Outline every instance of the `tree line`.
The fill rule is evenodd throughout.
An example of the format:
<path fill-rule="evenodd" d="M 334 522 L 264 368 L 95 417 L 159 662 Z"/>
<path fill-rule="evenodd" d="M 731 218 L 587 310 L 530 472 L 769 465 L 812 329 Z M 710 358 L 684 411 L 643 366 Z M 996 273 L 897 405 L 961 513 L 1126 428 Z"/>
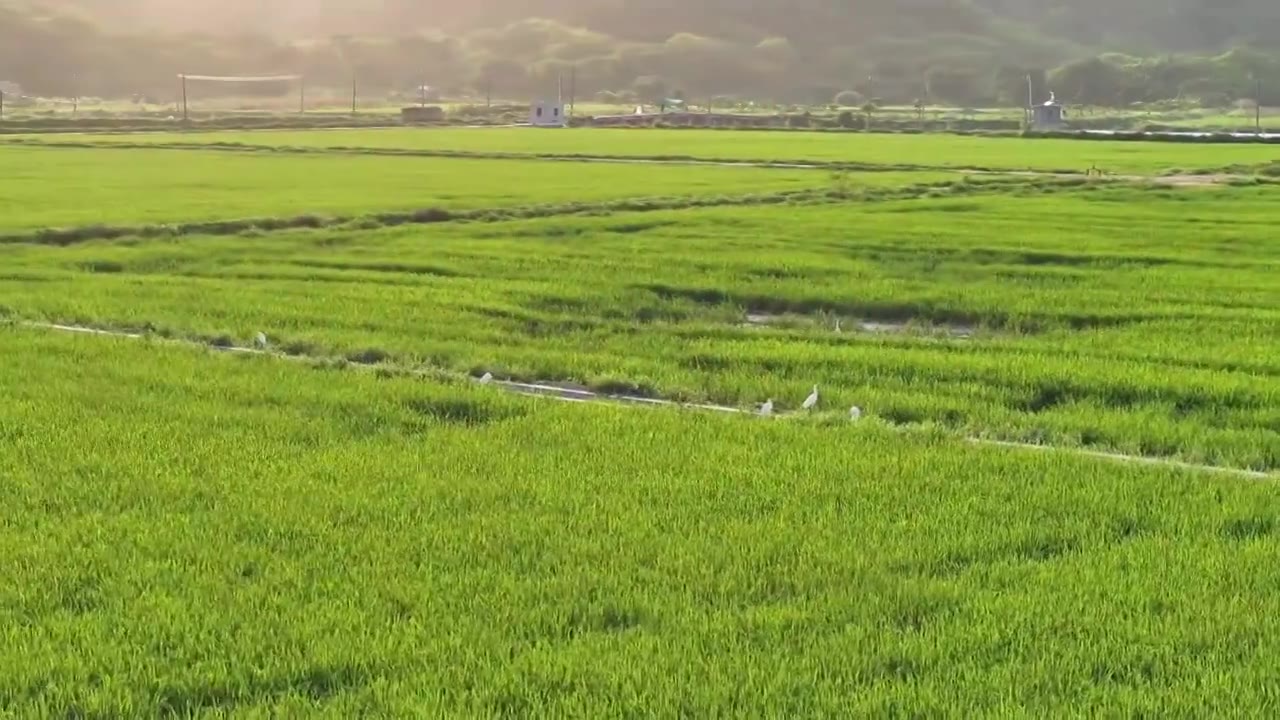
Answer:
<path fill-rule="evenodd" d="M 651 102 L 678 95 L 696 101 L 733 98 L 799 104 L 831 104 L 837 97 L 889 104 L 922 102 L 972 107 L 1021 105 L 1028 100 L 1028 76 L 1033 99 L 1044 100 L 1050 90 L 1069 103 L 1109 106 L 1174 99 L 1216 106 L 1255 96 L 1258 80 L 1264 81 L 1264 101 L 1280 102 L 1280 57 L 1248 48 L 1219 53 L 1134 56 L 1111 53 L 1084 55 L 1080 47 L 1047 42 L 1039 35 L 991 27 L 965 3 L 919 0 L 919 13 L 949 11 L 955 24 L 945 33 L 920 31 L 922 21 L 906 11 L 883 17 L 868 14 L 857 28 L 822 27 L 823 14 L 791 21 L 769 16 L 767 3 L 733 16 L 742 27 L 723 21 L 715 31 L 714 2 L 671 2 L 673 13 L 697 30 L 664 35 L 656 28 L 632 28 L 625 37 L 549 19 L 523 19 L 496 27 L 477 27 L 446 34 L 333 35 L 319 40 L 285 41 L 254 34 L 215 35 L 107 30 L 84 18 L 30 13 L 0 6 L 0 81 L 18 82 L 29 95 L 123 97 L 142 94 L 170 100 L 178 93 L 177 73 L 244 75 L 295 73 L 305 75 L 309 87 L 345 88 L 356 82 L 365 94 L 389 93 L 429 85 L 445 93 L 516 99 L 555 93 L 559 78 L 573 78 L 578 97 L 600 96 L 625 101 Z M 615 0 L 597 12 L 599 27 L 612 27 L 635 5 L 628 0 Z M 756 28 L 765 25 L 791 32 L 763 35 Z M 823 4 L 834 23 L 835 1 Z"/>

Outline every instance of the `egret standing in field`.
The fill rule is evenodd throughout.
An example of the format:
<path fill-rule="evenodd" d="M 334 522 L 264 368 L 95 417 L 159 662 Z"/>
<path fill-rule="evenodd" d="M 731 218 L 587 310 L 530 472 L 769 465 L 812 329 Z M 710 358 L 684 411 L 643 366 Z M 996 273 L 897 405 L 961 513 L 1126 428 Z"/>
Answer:
<path fill-rule="evenodd" d="M 260 332 L 256 335 L 255 342 L 255 347 L 259 350 L 266 350 L 268 346 L 268 339 L 265 333 Z"/>
<path fill-rule="evenodd" d="M 855 422 L 859 421 L 863 417 L 863 411 L 859 406 L 855 405 L 851 409 L 849 415 L 851 421 Z"/>
<path fill-rule="evenodd" d="M 842 334 L 842 323 L 840 318 L 836 318 L 834 330 L 836 334 Z"/>
<path fill-rule="evenodd" d="M 811 394 L 807 397 L 802 406 L 804 410 L 813 410 L 818 405 L 819 397 L 818 386 L 815 385 Z"/>
<path fill-rule="evenodd" d="M 494 378 L 492 374 L 487 371 L 479 380 L 480 384 L 486 385 L 492 383 Z"/>
<path fill-rule="evenodd" d="M 763 417 L 771 417 L 774 410 L 774 404 L 772 399 L 768 399 L 761 407 L 759 413 Z"/>

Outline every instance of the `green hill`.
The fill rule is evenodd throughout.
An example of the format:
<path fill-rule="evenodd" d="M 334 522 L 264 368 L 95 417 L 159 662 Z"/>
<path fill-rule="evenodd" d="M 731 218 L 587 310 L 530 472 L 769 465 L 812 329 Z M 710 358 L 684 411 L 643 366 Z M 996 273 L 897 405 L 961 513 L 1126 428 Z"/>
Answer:
<path fill-rule="evenodd" d="M 1028 72 L 1039 76 L 1056 67 L 1074 102 L 1118 103 L 1189 95 L 1237 96 L 1250 84 L 1239 79 L 1263 70 L 1263 57 L 1249 54 L 1226 71 L 1207 60 L 1118 58 L 1080 62 L 1105 50 L 1150 58 L 1173 52 L 1214 54 L 1280 30 L 1280 12 L 1256 0 L 1235 0 L 1232 13 L 1199 0 L 1138 0 L 1117 11 L 1097 0 L 792 0 L 543 0 L 460 3 L 442 0 L 146 0 L 0 0 L 0 79 L 15 80 L 35 93 L 64 95 L 172 94 L 176 72 L 235 74 L 301 72 L 316 84 L 346 85 L 354 72 L 368 90 L 405 89 L 424 82 L 456 92 L 489 88 L 499 96 L 522 97 L 547 90 L 572 67 L 583 93 L 607 92 L 640 98 L 678 93 L 698 98 L 726 95 L 795 102 L 826 102 L 843 89 L 891 103 L 919 99 L 968 105 L 1022 102 Z"/>
<path fill-rule="evenodd" d="M 1155 54 L 1173 52 L 1215 53 L 1236 45 L 1248 44 L 1276 50 L 1280 31 L 1280 6 L 1272 0 L 1129 0 L 1125 2 L 1110 0 L 974 0 L 975 5 L 994 14 L 1026 25 L 1046 34 L 1088 43 L 1107 49 L 1139 54 Z"/>

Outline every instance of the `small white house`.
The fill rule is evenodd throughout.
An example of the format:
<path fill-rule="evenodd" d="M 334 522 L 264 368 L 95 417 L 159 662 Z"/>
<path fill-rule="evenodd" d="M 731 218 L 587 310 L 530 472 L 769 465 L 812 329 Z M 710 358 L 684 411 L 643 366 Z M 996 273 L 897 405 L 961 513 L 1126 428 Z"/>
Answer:
<path fill-rule="evenodd" d="M 1056 101 L 1056 97 L 1051 93 L 1050 99 L 1042 105 L 1032 106 L 1031 111 L 1031 125 L 1034 130 L 1057 130 L 1063 128 L 1065 124 L 1065 108 Z"/>
<path fill-rule="evenodd" d="M 563 102 L 539 100 L 532 103 L 530 108 L 529 125 L 536 127 L 565 127 L 567 122 Z"/>

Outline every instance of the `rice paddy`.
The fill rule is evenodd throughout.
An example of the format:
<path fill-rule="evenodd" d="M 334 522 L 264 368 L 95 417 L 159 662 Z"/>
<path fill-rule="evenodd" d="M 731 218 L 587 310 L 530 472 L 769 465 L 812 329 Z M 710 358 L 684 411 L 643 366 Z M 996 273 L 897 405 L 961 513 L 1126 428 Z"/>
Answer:
<path fill-rule="evenodd" d="M 493 160 L 481 165 L 463 160 L 443 158 L 397 160 L 378 158 L 164 151 L 127 151 L 0 146 L 0 231 L 95 225 L 134 225 L 297 215 L 357 215 L 390 210 L 495 208 L 558 202 L 590 203 L 641 196 L 735 195 L 811 189 L 830 183 L 824 174 L 797 170 L 716 167 L 642 167 L 596 164 L 576 165 Z M 867 173 L 856 184 L 879 186 L 945 180 L 941 173 Z"/>
<path fill-rule="evenodd" d="M 1270 186 L 1152 187 L 1138 183 L 966 178 L 946 170 L 869 172 L 453 158 L 38 147 L 0 146 L 10 171 L 0 185 L 0 443 L 0 715 L 31 716 L 919 716 L 1270 715 L 1275 638 L 1280 434 L 1280 249 L 1270 233 L 1278 203 Z M 855 162 L 881 162 L 870 136 L 710 132 L 700 148 L 678 146 L 694 131 L 525 133 L 458 130 L 361 133 L 406 149 L 432 143 L 485 152 L 548 151 L 691 155 L 792 158 L 857 148 Z M 302 214 L 340 218 L 434 207 L 478 212 L 424 225 L 334 224 L 306 229 L 134 234 L 128 226 Z M 1045 164 L 1082 161 L 1066 149 L 1132 153 L 1132 170 L 1189 167 L 1187 152 L 1240 151 L 1241 147 L 987 139 Z M 523 398 L 461 378 L 493 377 L 740 408 L 735 414 Z M 977 138 L 919 137 L 891 141 L 935 143 L 930 168 L 991 163 Z M 254 134 L 244 142 L 295 146 L 363 143 L 338 132 Z M 1085 456 L 1072 449 L 1264 473 L 1262 479 Z M 120 225 L 120 234 L 50 245 L 41 229 Z M 136 332 L 138 339 L 59 334 L 29 323 L 54 322 Z M 228 354 L 199 347 L 250 346 L 259 331 L 270 337 L 267 355 Z M 973 438 L 1050 445 L 1061 453 L 971 443 Z M 815 383 L 822 394 L 816 411 L 798 409 Z M 770 398 L 781 418 L 753 416 Z M 573 208 L 521 216 L 501 209 Z"/>
<path fill-rule="evenodd" d="M 889 134 L 834 132 L 819 133 L 775 131 L 574 129 L 539 131 L 526 128 L 470 128 L 436 129 L 393 128 L 316 131 L 244 131 L 54 135 L 15 137 L 6 142 L 37 140 L 42 143 L 147 144 L 223 144 L 255 147 L 332 148 L 470 153 L 498 153 L 670 158 L 675 157 L 744 161 L 839 162 L 900 167 L 1084 172 L 1095 167 L 1109 173 L 1155 175 L 1171 171 L 1213 170 L 1238 165 L 1251 166 L 1280 161 L 1280 145 L 1131 142 L 1055 139 L 1029 140 L 1013 137 L 958 136 L 941 134 Z"/>

